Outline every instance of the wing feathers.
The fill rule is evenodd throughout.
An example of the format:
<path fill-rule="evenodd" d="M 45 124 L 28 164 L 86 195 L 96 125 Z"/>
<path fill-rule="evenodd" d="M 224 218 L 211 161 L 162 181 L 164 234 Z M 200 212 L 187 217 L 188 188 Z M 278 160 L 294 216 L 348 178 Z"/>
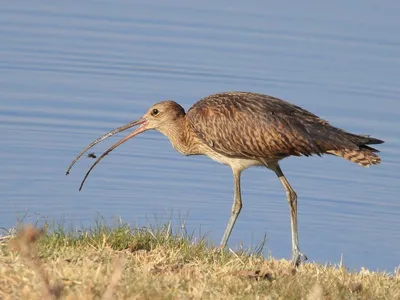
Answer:
<path fill-rule="evenodd" d="M 369 150 L 365 144 L 382 142 L 382 141 L 368 137 L 351 134 L 332 126 L 328 122 L 305 110 L 280 99 L 260 94 L 241 92 L 229 92 L 209 96 L 199 101 L 187 113 L 190 125 L 196 134 L 216 151 L 227 156 L 235 157 L 262 158 L 278 159 L 293 155 L 298 156 L 302 155 L 309 156 L 315 154 L 320 155 L 328 152 L 332 153 L 336 150 L 346 149 L 347 154 L 353 150 L 357 150 L 363 147 Z"/>

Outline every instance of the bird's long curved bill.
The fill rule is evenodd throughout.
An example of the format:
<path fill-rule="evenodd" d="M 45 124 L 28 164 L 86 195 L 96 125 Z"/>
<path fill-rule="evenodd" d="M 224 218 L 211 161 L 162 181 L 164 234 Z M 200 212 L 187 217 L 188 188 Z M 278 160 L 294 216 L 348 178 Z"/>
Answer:
<path fill-rule="evenodd" d="M 147 124 L 147 120 L 142 118 L 136 121 L 131 122 L 125 125 L 115 129 L 107 133 L 94 141 L 81 152 L 73 161 L 67 170 L 66 175 L 68 175 L 70 170 L 77 160 L 88 150 L 98 143 L 111 136 L 117 133 L 138 125 L 142 125 L 131 133 L 113 145 L 100 156 L 94 163 L 90 168 L 86 174 L 80 186 L 79 190 L 81 190 L 85 181 L 92 170 L 103 158 L 117 147 L 135 136 L 147 130 L 146 126 Z"/>
<path fill-rule="evenodd" d="M 130 122 L 127 124 L 117 128 L 105 134 L 97 139 L 91 143 L 84 149 L 79 153 L 69 166 L 66 172 L 67 176 L 74 165 L 85 152 L 86 152 L 100 142 L 115 134 L 140 124 L 144 123 L 145 121 L 144 119 L 140 119 L 135 121 Z"/>

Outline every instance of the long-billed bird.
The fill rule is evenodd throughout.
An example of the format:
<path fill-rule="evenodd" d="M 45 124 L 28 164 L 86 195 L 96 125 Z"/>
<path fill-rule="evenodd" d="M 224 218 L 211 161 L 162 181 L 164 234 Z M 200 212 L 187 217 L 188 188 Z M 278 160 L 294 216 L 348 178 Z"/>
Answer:
<path fill-rule="evenodd" d="M 297 106 L 277 98 L 261 94 L 245 92 L 225 92 L 211 95 L 202 99 L 193 105 L 187 112 L 175 101 L 162 101 L 152 106 L 140 119 L 113 130 L 94 141 L 77 156 L 67 170 L 67 174 L 78 159 L 88 150 L 98 143 L 115 134 L 135 126 L 139 127 L 108 149 L 94 162 L 81 183 L 80 190 L 92 169 L 109 153 L 118 146 L 137 135 L 148 130 L 156 130 L 167 136 L 174 148 L 184 155 L 206 155 L 216 161 L 231 167 L 234 180 L 234 198 L 231 215 L 219 247 L 225 247 L 242 207 L 240 180 L 241 172 L 250 166 L 264 166 L 276 173 L 285 190 L 290 209 L 292 245 L 292 263 L 298 265 L 306 256 L 300 252 L 298 238 L 297 215 L 297 195 L 284 175 L 279 165 L 281 159 L 291 156 L 306 156 L 328 154 L 339 156 L 365 167 L 377 164 L 381 161 L 377 154 L 378 150 L 367 145 L 380 144 L 384 141 L 369 136 L 353 134 L 333 126 L 321 118 Z"/>

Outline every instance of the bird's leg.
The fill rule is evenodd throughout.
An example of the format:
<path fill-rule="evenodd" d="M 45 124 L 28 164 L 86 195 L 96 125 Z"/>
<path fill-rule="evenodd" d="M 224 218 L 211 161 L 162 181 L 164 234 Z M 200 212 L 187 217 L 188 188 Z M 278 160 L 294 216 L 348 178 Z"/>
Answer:
<path fill-rule="evenodd" d="M 231 169 L 233 170 L 234 184 L 234 201 L 233 203 L 231 216 L 222 239 L 220 246 L 222 249 L 226 247 L 229 238 L 232 230 L 242 207 L 241 193 L 240 186 L 240 182 L 241 170 Z"/>
<path fill-rule="evenodd" d="M 307 257 L 300 251 L 299 246 L 298 237 L 297 214 L 297 194 L 293 189 L 284 175 L 279 165 L 276 165 L 273 169 L 276 174 L 281 182 L 286 191 L 287 199 L 289 204 L 291 216 L 291 225 L 292 247 L 292 263 L 297 267 L 300 263 L 302 258 L 307 261 Z"/>

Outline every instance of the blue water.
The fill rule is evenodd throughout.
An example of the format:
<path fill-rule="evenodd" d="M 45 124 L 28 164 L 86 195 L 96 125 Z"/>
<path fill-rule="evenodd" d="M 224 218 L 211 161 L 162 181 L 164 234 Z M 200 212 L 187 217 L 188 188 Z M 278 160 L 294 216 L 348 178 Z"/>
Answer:
<path fill-rule="evenodd" d="M 54 221 L 90 227 L 99 214 L 111 223 L 118 217 L 135 225 L 150 224 L 155 218 L 168 221 L 172 212 L 175 226 L 184 218 L 189 231 L 208 233 L 208 239 L 218 245 L 229 217 L 233 195 L 233 181 L 230 169 L 205 157 L 184 157 L 174 151 L 165 137 L 155 132 L 148 132 L 121 146 L 101 162 L 92 173 L 82 191 L 78 192 L 79 183 L 93 160 L 83 156 L 67 178 L 64 173 L 72 159 L 89 143 L 106 132 L 141 116 L 154 102 L 173 98 L 187 109 L 200 98 L 216 92 L 235 90 L 258 92 L 279 97 L 301 106 L 329 120 L 332 124 L 356 133 L 370 134 L 387 141 L 379 147 L 383 161 L 380 166 L 365 169 L 337 157 L 290 158 L 283 161 L 281 166 L 299 197 L 300 248 L 312 261 L 337 263 L 342 255 L 345 264 L 351 268 L 365 267 L 391 271 L 400 264 L 400 191 L 398 170 L 400 166 L 400 37 L 398 33 L 400 3 L 392 0 L 380 3 L 373 1 L 337 1 L 330 4 L 311 1 L 297 5 L 273 1 L 234 1 L 229 4 L 221 1 L 96 1 L 34 2 L 26 0 L 4 2 L 0 11 L 0 202 L 0 227 L 12 228 L 21 217 L 26 222 Z M 284 192 L 275 175 L 262 167 L 244 171 L 242 183 L 244 207 L 228 244 L 235 250 L 242 244 L 247 247 L 260 243 L 266 233 L 268 239 L 265 250 L 277 258 L 289 258 L 291 249 L 289 211 Z M 117 136 L 93 148 L 98 155 L 121 137 Z"/>

